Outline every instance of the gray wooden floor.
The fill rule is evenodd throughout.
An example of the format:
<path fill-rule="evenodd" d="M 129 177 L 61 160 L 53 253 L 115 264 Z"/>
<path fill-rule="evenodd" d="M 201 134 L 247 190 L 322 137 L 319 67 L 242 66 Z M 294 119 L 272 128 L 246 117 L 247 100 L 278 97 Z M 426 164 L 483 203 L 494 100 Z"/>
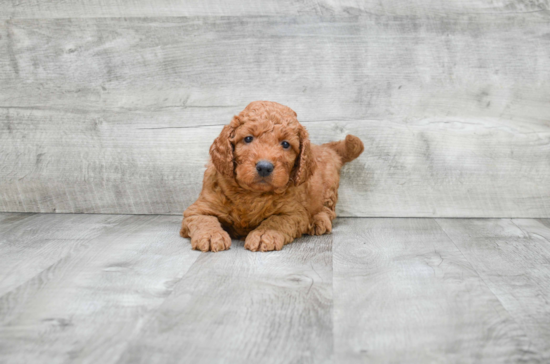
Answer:
<path fill-rule="evenodd" d="M 304 237 L 280 252 L 254 253 L 244 250 L 242 241 L 234 241 L 230 251 L 215 254 L 192 251 L 188 242 L 178 236 L 179 216 L 73 215 L 0 213 L 0 363 L 135 363 L 242 363 L 450 362 L 549 362 L 550 350 L 550 220 L 522 219 L 338 218 L 333 234 L 321 237 Z"/>

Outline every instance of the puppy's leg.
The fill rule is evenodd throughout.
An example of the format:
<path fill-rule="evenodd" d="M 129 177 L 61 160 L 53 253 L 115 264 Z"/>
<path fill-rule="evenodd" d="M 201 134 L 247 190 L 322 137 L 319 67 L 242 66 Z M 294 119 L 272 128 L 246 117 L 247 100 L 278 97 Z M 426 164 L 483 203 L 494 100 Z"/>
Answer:
<path fill-rule="evenodd" d="M 182 225 L 180 232 L 180 236 L 188 238 L 191 238 L 191 242 L 192 248 L 196 250 L 216 252 L 229 249 L 231 245 L 231 239 L 228 233 L 222 229 L 220 222 L 216 217 L 205 215 L 194 215 L 183 218 Z"/>
<path fill-rule="evenodd" d="M 329 194 L 324 204 L 323 210 L 313 216 L 312 221 L 309 227 L 308 234 L 311 235 L 321 235 L 332 232 L 332 221 L 336 218 L 336 214 L 334 210 L 337 199 L 337 194 L 331 193 L 333 194 Z"/>
<path fill-rule="evenodd" d="M 307 217 L 300 215 L 273 215 L 265 220 L 254 230 L 247 235 L 245 242 L 245 248 L 252 251 L 266 251 L 281 250 L 285 244 L 289 244 L 296 238 L 300 236 L 307 231 Z"/>

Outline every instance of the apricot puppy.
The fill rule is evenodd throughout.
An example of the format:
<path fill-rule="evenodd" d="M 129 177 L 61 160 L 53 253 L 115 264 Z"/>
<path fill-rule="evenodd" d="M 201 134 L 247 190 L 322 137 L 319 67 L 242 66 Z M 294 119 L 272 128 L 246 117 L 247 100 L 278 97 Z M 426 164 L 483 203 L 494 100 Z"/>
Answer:
<path fill-rule="evenodd" d="M 266 251 L 279 250 L 303 234 L 320 235 L 331 232 L 337 202 L 340 170 L 342 166 L 358 157 L 365 148 L 359 138 L 349 134 L 344 140 L 320 145 L 311 145 L 306 129 L 298 122 L 296 113 L 291 109 L 278 103 L 266 101 L 257 101 L 251 103 L 225 127 L 210 148 L 211 159 L 204 176 L 203 187 L 198 199 L 184 212 L 180 236 L 191 239 L 192 249 L 215 252 L 231 248 L 231 238 L 245 238 L 245 248 L 254 251 Z"/>

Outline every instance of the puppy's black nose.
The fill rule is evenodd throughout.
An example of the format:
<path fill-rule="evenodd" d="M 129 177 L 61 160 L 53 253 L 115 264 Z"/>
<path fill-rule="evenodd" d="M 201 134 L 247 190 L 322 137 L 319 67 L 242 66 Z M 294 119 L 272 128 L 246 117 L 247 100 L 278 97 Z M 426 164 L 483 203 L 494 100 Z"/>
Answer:
<path fill-rule="evenodd" d="M 272 172 L 274 168 L 273 164 L 267 161 L 259 161 L 256 165 L 256 171 L 257 169 L 259 175 L 263 177 L 265 177 L 269 176 Z"/>

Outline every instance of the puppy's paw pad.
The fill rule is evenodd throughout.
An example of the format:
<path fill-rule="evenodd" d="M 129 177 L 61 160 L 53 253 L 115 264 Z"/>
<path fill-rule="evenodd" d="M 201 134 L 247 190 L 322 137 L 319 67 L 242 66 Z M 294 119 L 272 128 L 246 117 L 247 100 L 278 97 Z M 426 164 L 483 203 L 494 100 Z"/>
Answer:
<path fill-rule="evenodd" d="M 226 250 L 230 248 L 231 244 L 231 239 L 226 231 L 220 230 L 221 231 L 216 231 L 204 233 L 197 236 L 193 236 L 191 242 L 192 248 L 196 250 L 200 250 L 204 252 L 209 251 L 216 252 Z"/>
<path fill-rule="evenodd" d="M 261 251 L 263 252 L 276 250 L 280 250 L 283 248 L 285 239 L 283 235 L 279 232 L 275 230 L 255 230 L 249 233 L 245 241 L 245 248 L 252 251 Z"/>

